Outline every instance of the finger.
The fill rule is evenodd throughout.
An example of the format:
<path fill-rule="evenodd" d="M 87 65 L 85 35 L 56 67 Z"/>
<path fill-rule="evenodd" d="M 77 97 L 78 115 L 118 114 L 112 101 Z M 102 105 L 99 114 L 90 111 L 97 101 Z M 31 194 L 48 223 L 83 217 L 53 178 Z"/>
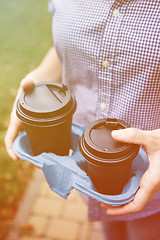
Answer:
<path fill-rule="evenodd" d="M 8 154 L 14 161 L 18 161 L 20 159 L 18 157 L 14 152 L 12 148 L 12 147 L 11 143 L 8 143 L 8 146 L 6 148 Z"/>
<path fill-rule="evenodd" d="M 157 188 L 157 181 L 155 181 L 154 175 L 151 168 L 149 166 L 149 168 L 145 173 L 142 178 L 140 182 L 140 187 L 135 196 L 134 200 L 127 204 L 119 207 L 108 207 L 107 211 L 105 212 L 109 215 L 124 215 L 133 213 L 137 213 L 141 211 L 145 206 L 156 191 L 160 190 L 158 189 Z"/>
<path fill-rule="evenodd" d="M 34 86 L 34 82 L 33 79 L 28 76 L 29 77 L 25 77 L 27 78 L 22 79 L 21 83 L 21 87 L 24 91 L 24 89 L 32 88 Z"/>
<path fill-rule="evenodd" d="M 147 193 L 145 189 L 141 188 L 140 188 L 137 193 L 134 200 L 131 202 L 127 204 L 120 207 L 109 207 L 106 211 L 107 215 L 120 215 L 118 216 L 125 215 L 135 213 L 137 213 L 141 211 L 150 199 L 150 194 Z"/>
<path fill-rule="evenodd" d="M 11 158 L 15 161 L 18 161 L 19 158 L 18 157 L 14 152 L 12 146 L 12 140 L 6 136 L 5 141 L 6 148 L 7 152 Z"/>
<path fill-rule="evenodd" d="M 19 127 L 21 123 L 17 124 L 10 124 L 10 125 L 7 131 L 5 138 L 5 143 L 7 152 L 11 158 L 15 161 L 17 161 L 19 159 L 17 155 L 14 153 L 13 148 L 12 146 L 14 141 L 17 136 L 20 129 L 20 127 Z"/>
<path fill-rule="evenodd" d="M 150 141 L 149 140 L 149 136 L 151 135 L 150 131 L 145 131 L 133 128 L 126 128 L 128 129 L 118 130 L 113 130 L 112 132 L 112 136 L 114 139 L 118 141 L 130 143 L 142 145 L 148 145 Z"/>

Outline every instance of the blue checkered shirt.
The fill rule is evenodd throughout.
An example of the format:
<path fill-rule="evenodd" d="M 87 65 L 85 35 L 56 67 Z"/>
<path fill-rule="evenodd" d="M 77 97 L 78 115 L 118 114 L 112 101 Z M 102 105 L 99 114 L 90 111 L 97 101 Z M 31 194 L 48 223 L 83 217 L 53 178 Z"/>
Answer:
<path fill-rule="evenodd" d="M 49 10 L 53 15 L 53 23 L 52 27 L 54 44 L 56 48 L 63 67 L 63 81 L 71 90 L 75 94 L 77 101 L 77 109 L 73 120 L 82 124 L 87 125 L 97 119 L 107 117 L 120 119 L 125 121 L 133 127 L 150 130 L 160 128 L 160 76 L 159 67 L 160 55 L 159 51 L 160 35 L 160 1 L 156 0 L 79 0 L 49 0 Z M 152 214 L 160 210 L 160 195 L 158 192 L 141 213 L 122 217 L 106 217 L 105 211 L 99 208 L 99 204 L 90 198 L 90 209 L 89 207 L 90 220 L 101 220 L 105 221 L 134 219 Z"/>

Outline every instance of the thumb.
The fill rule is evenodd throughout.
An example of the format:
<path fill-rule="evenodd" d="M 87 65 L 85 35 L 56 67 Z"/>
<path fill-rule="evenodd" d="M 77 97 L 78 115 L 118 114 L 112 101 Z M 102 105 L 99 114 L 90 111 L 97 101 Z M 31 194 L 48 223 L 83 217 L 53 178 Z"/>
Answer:
<path fill-rule="evenodd" d="M 145 131 L 134 128 L 125 128 L 127 129 L 117 130 L 113 130 L 111 134 L 112 134 L 112 136 L 115 140 L 128 143 L 137 144 L 145 146 L 148 145 L 148 138 L 150 134 L 150 131 Z"/>
<path fill-rule="evenodd" d="M 23 79 L 22 78 L 21 84 L 21 88 L 24 90 L 30 88 L 32 88 L 34 85 L 34 79 L 32 75 L 30 74 L 28 75 Z"/>

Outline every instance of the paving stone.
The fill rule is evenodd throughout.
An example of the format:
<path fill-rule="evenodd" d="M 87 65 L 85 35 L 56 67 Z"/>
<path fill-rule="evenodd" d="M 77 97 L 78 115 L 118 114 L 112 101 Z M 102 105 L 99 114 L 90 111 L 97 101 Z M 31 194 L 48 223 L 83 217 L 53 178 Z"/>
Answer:
<path fill-rule="evenodd" d="M 92 230 L 97 231 L 102 231 L 102 226 L 101 222 L 97 221 L 96 222 L 92 222 Z"/>
<path fill-rule="evenodd" d="M 89 239 L 92 240 L 98 240 L 96 239 L 100 240 L 104 240 L 104 238 L 105 240 L 104 235 L 101 222 L 97 221 L 95 222 L 91 222 L 90 237 Z"/>
<path fill-rule="evenodd" d="M 34 234 L 38 235 L 42 235 L 46 233 L 46 230 L 47 218 L 43 216 L 35 216 L 31 215 L 28 220 L 28 223 L 32 225 L 30 226 L 33 226 L 34 230 Z"/>
<path fill-rule="evenodd" d="M 91 231 L 90 233 L 89 240 L 104 240 L 105 239 L 104 236 L 103 232 Z"/>
<path fill-rule="evenodd" d="M 21 237 L 20 240 L 52 240 L 49 238 L 47 238 L 45 237 L 46 238 L 42 237 L 44 238 L 38 237 L 24 236 L 25 237 Z"/>
<path fill-rule="evenodd" d="M 77 190 L 73 189 L 67 198 L 67 202 L 68 201 L 73 202 L 84 202 L 84 201 L 81 196 Z M 50 198 L 59 200 L 66 201 L 66 199 L 63 198 L 56 193 L 54 192 L 49 188 L 48 191 L 48 195 Z"/>
<path fill-rule="evenodd" d="M 60 201 L 55 201 L 45 198 L 40 198 L 36 199 L 36 200 L 32 209 L 32 213 L 34 214 L 46 216 L 50 216 L 55 217 L 59 216 L 62 208 L 63 203 Z"/>
<path fill-rule="evenodd" d="M 66 199 L 62 198 L 61 196 L 54 192 L 50 189 L 48 189 L 48 197 L 53 200 L 61 201 L 62 202 L 66 202 Z"/>
<path fill-rule="evenodd" d="M 50 223 L 49 227 L 47 231 L 47 237 L 52 238 L 58 240 L 63 240 L 61 239 L 70 240 L 76 240 L 78 236 L 78 232 L 79 226 L 77 223 L 69 221 L 66 221 L 62 219 L 54 219 L 50 221 Z"/>
<path fill-rule="evenodd" d="M 83 203 L 76 203 L 68 202 L 68 203 L 65 207 L 63 214 L 63 217 L 66 219 L 77 221 L 83 222 L 87 222 L 88 220 L 88 207 L 85 203 L 81 204 Z"/>
<path fill-rule="evenodd" d="M 80 227 L 80 228 L 78 236 L 78 240 L 88 240 L 89 239 L 89 235 L 91 227 L 90 223 L 88 222 L 89 223 L 82 224 Z M 99 240 L 98 238 L 97 240 Z"/>
<path fill-rule="evenodd" d="M 61 199 L 66 200 L 61 197 L 61 196 L 54 192 L 52 190 L 47 183 L 46 180 L 44 180 L 39 191 L 39 195 L 45 197 L 56 199 L 59 199 L 57 200 Z"/>
<path fill-rule="evenodd" d="M 28 236 L 26 235 L 21 237 L 20 240 L 104 240 L 102 229 L 100 222 L 88 222 L 88 206 L 83 199 L 81 195 L 77 190 L 73 189 L 67 200 L 64 199 L 50 189 L 44 178 L 39 190 L 39 191 L 35 200 L 29 217 L 27 223 L 34 227 L 34 231 Z"/>
<path fill-rule="evenodd" d="M 78 192 L 80 191 L 78 191 L 74 189 L 73 189 L 68 197 L 67 201 L 68 200 L 74 202 L 79 202 L 83 203 L 84 201 L 80 193 Z"/>
<path fill-rule="evenodd" d="M 46 182 L 43 181 L 40 187 L 38 194 L 42 197 L 47 197 L 48 193 L 49 186 L 48 186 Z"/>

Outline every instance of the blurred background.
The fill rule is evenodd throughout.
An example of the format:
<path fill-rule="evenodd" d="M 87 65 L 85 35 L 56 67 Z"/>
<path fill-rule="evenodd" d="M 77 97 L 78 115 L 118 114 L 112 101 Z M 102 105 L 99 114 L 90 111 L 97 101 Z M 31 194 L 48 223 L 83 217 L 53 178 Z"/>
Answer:
<path fill-rule="evenodd" d="M 33 172 L 33 165 L 20 161 L 16 163 L 8 156 L 5 149 L 4 140 L 5 135 L 9 122 L 10 114 L 12 107 L 21 79 L 28 73 L 38 65 L 47 51 L 53 43 L 52 41 L 51 28 L 51 16 L 48 12 L 48 0 L 7 0 L 9 1 L 0 0 L 0 239 L 3 240 L 5 236 L 11 227 L 16 210 Z"/>

